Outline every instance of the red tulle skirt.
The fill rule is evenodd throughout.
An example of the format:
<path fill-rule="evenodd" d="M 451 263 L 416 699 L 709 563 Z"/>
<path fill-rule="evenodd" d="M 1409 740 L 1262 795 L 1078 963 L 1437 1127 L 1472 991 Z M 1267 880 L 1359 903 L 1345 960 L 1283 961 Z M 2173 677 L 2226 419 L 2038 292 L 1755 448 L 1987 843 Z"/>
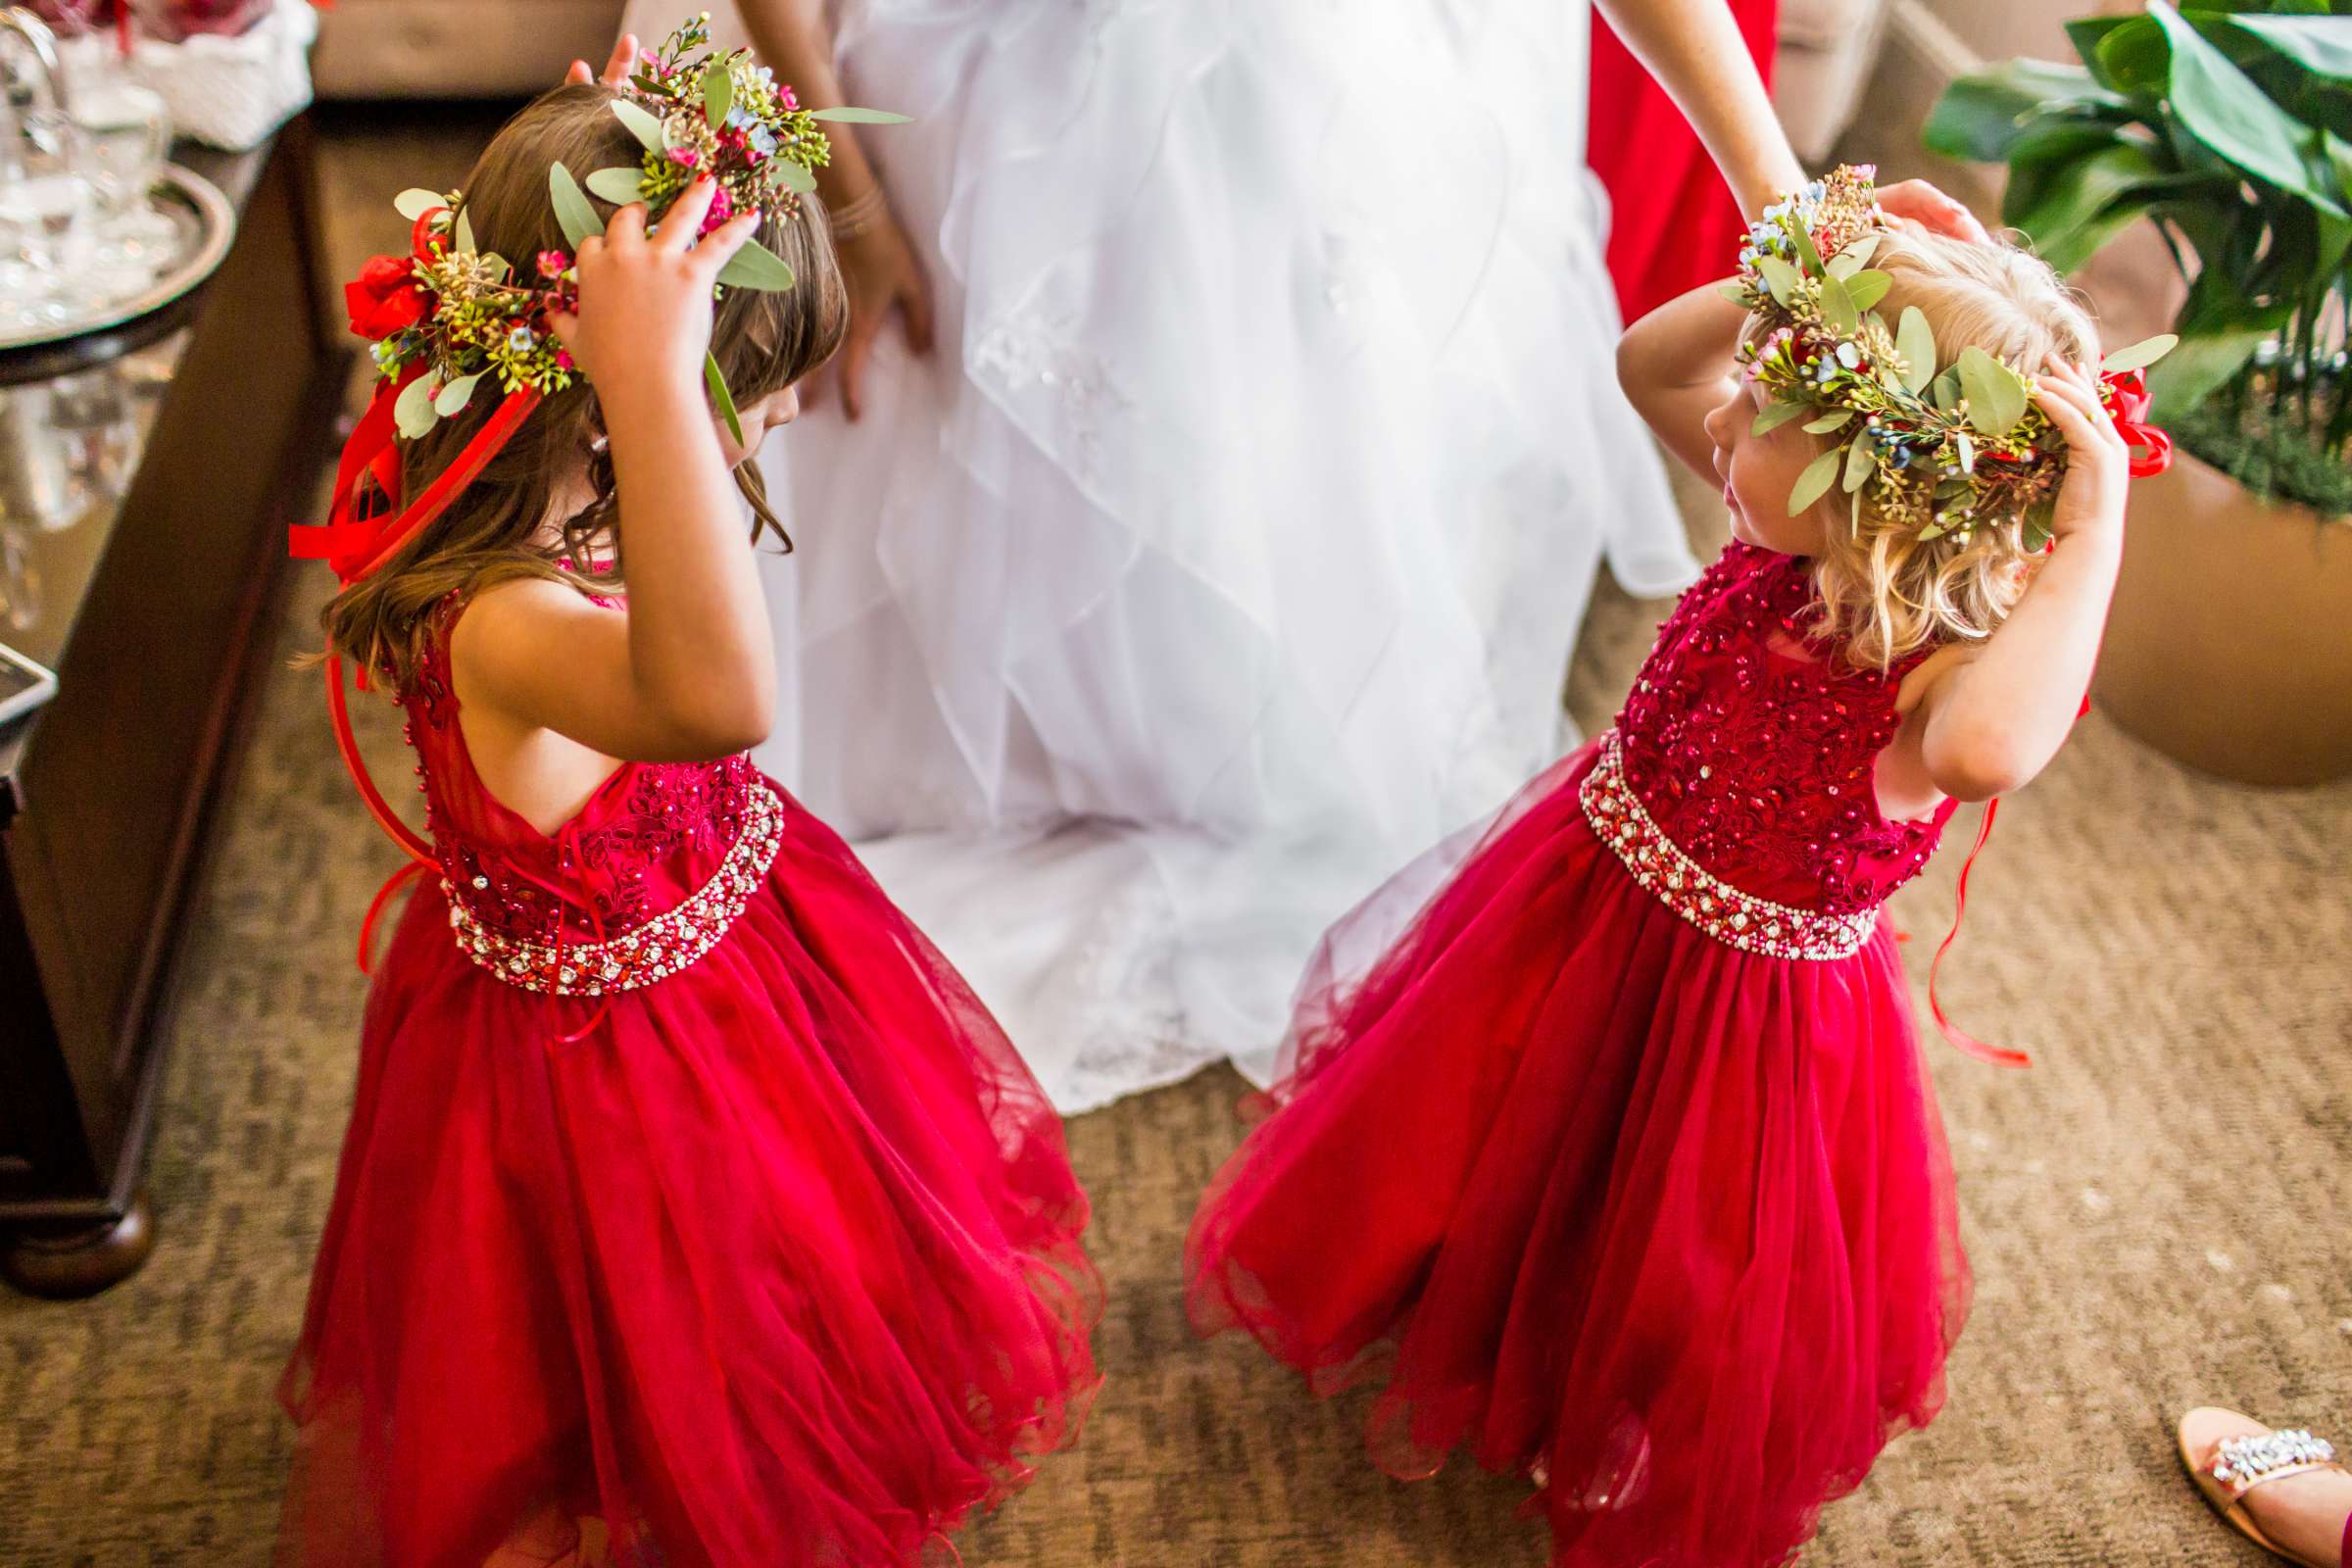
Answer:
<path fill-rule="evenodd" d="M 1027 1477 L 1031 1458 L 1068 1439 L 1098 1382 L 1088 1346 L 1101 1291 L 1077 1239 L 1088 1214 L 1054 1115 L 983 1007 L 829 830 L 789 802 L 785 841 L 762 887 L 720 945 L 679 975 L 612 1000 L 609 1016 L 571 1045 L 598 1004 L 529 994 L 490 977 L 457 952 L 437 887 L 413 897 L 368 1003 L 355 1108 L 302 1334 L 281 1396 L 300 1427 L 277 1561 L 307 1568 L 476 1568 L 493 1552 L 670 1568 L 874 1568 L 947 1554 L 943 1533 Z"/>
<path fill-rule="evenodd" d="M 1932 1418 L 1968 1296 L 1946 1152 L 1887 928 L 1848 960 L 1775 959 L 1735 950 L 1691 928 L 1637 884 L 1588 827 L 1575 789 L 1593 757 L 1589 747 L 1529 788 L 1366 975 L 1344 984 L 1334 974 L 1399 895 L 1377 896 L 1326 940 L 1324 969 L 1303 990 L 1293 1061 L 1273 1104 L 1203 1199 L 1187 1246 L 1190 1308 L 1202 1333 L 1239 1325 L 1326 1393 L 1366 1378 L 1384 1383 L 1369 1419 L 1373 1458 L 1398 1477 L 1429 1475 L 1459 1445 L 1490 1468 L 1530 1474 L 1554 1534 L 1556 1563 L 1584 1568 L 1740 1568 L 1782 1562 L 1810 1536 L 1821 1504 L 1856 1486 L 1891 1434 Z"/>

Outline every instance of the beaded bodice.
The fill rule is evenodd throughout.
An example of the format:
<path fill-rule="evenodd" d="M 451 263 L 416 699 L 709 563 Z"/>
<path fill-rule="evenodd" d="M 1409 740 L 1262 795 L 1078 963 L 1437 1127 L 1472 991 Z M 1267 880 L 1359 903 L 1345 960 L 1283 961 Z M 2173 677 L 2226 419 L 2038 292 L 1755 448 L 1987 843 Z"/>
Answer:
<path fill-rule="evenodd" d="M 1923 866 L 1955 806 L 1947 801 L 1929 818 L 1888 822 L 1876 804 L 1877 756 L 1896 733 L 1895 695 L 1916 658 L 1887 672 L 1853 668 L 1806 637 L 1816 608 L 1807 562 L 1736 542 L 1685 595 L 1663 626 L 1616 723 L 1624 779 L 1657 829 L 1699 868 L 1741 892 L 1798 909 L 1843 916 L 1873 909 Z"/>
<path fill-rule="evenodd" d="M 458 721 L 458 702 L 448 676 L 446 632 L 454 607 L 401 697 L 427 809 L 428 831 L 438 853 L 462 944 L 482 958 L 494 948 L 502 955 L 581 952 L 630 935 L 680 927 L 654 962 L 666 969 L 690 947 L 688 926 L 704 928 L 741 877 L 729 862 L 765 836 L 771 857 L 778 798 L 746 757 L 692 763 L 622 763 L 557 833 L 547 835 L 491 796 L 474 769 Z M 512 977 L 536 989 L 568 989 L 572 976 L 558 980 L 558 968 L 579 966 L 562 958 L 538 986 L 516 969 Z M 599 956 L 625 963 L 631 949 Z"/>

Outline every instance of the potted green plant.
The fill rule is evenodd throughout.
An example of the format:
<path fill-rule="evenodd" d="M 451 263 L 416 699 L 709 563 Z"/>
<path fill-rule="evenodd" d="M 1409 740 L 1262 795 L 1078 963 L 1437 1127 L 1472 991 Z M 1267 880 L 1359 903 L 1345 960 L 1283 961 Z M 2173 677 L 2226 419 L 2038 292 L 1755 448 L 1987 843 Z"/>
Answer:
<path fill-rule="evenodd" d="M 2180 343 L 2149 375 L 2154 421 L 2171 429 L 2181 457 L 2167 475 L 2135 485 L 2126 557 L 2096 688 L 2101 707 L 2130 731 L 2195 766 L 2248 782 L 2304 783 L 2352 774 L 2352 408 L 2345 326 L 2352 298 L 2352 0 L 2198 1 L 2184 7 L 2149 0 L 2145 13 L 2069 23 L 2080 65 L 2017 59 L 1955 80 L 1932 112 L 1923 137 L 1939 154 L 2008 164 L 2002 217 L 2063 272 L 2072 272 L 2129 226 L 2149 222 L 2163 237 L 2186 289 L 2174 325 Z"/>

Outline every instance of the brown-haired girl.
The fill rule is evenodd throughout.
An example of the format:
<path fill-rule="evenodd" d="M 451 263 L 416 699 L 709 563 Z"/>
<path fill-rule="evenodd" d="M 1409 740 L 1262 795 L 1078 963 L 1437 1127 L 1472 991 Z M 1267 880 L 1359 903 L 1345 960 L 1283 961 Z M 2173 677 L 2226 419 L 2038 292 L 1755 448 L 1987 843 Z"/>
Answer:
<path fill-rule="evenodd" d="M 351 1130 L 283 1400 L 301 1427 L 277 1555 L 284 1565 L 858 1565 L 912 1562 L 1067 1436 L 1096 1381 L 1088 1345 L 1097 1286 L 1077 1241 L 1087 1213 L 1052 1111 L 988 1013 L 840 842 L 744 759 L 772 711 L 773 650 L 738 499 L 770 520 L 741 460 L 796 408 L 793 382 L 830 354 L 842 331 L 842 291 L 819 210 L 792 193 L 823 145 L 808 115 L 738 56 L 696 57 L 675 38 L 619 85 L 573 84 L 536 101 L 494 139 L 459 197 L 416 200 L 415 253 L 370 264 L 350 300 L 388 378 L 347 460 L 333 525 L 307 542 L 346 578 L 325 618 L 330 653 L 384 681 L 406 710 L 427 808 L 429 879 L 411 898 L 369 995 Z"/>

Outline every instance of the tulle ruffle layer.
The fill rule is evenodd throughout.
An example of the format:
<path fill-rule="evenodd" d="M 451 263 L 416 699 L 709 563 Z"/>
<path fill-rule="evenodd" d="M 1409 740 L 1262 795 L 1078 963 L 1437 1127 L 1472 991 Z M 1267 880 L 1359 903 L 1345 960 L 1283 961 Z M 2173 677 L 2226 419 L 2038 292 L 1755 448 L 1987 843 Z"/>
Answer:
<path fill-rule="evenodd" d="M 304 1331 L 282 1394 L 301 1430 L 277 1560 L 322 1568 L 476 1568 L 501 1544 L 552 1560 L 584 1543 L 620 1565 L 875 1568 L 944 1551 L 943 1534 L 1027 1478 L 1033 1459 L 1070 1438 L 1097 1382 L 1088 1343 L 1101 1291 L 1077 1239 L 1088 1214 L 1053 1113 L 985 1010 L 826 828 L 788 803 L 786 840 L 766 882 L 719 947 L 675 978 L 612 999 L 609 1016 L 571 1044 L 598 1004 L 524 994 L 483 974 L 454 950 L 438 889 L 412 900 L 369 1003 L 357 1102 Z"/>
<path fill-rule="evenodd" d="M 1368 974 L 1352 956 L 1391 936 L 1410 880 L 1343 923 L 1305 994 L 1272 1113 L 1223 1169 L 1199 1211 L 1188 1246 L 1189 1305 L 1202 1331 L 1241 1326 L 1323 1391 L 1379 1382 L 1368 1438 L 1376 1461 L 1401 1477 L 1428 1474 L 1457 1446 L 1486 1465 L 1534 1477 L 1561 1564 L 1581 1568 L 1758 1568 L 1783 1561 L 1810 1535 L 1821 1504 L 1857 1485 L 1890 1435 L 1934 1416 L 1968 1295 L 1946 1152 L 1888 934 L 1847 960 L 1771 959 L 1709 940 L 1640 888 L 1587 827 L 1573 784 L 1590 764 L 1590 748 L 1530 787 Z"/>

